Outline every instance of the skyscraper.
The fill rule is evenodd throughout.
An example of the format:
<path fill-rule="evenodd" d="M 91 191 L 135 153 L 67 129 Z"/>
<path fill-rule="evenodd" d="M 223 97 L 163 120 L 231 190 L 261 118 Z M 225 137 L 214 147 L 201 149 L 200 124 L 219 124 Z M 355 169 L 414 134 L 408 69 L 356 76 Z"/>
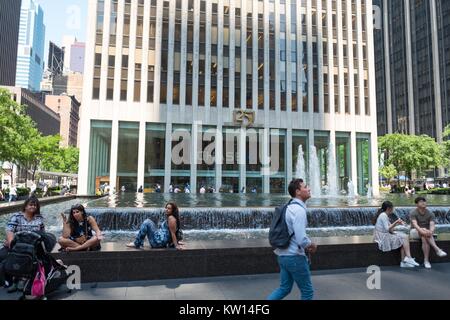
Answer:
<path fill-rule="evenodd" d="M 33 0 L 22 0 L 19 35 L 17 61 L 16 86 L 28 89 L 32 91 L 39 91 L 44 67 L 44 51 L 45 29 L 43 18 L 44 14 L 42 8 Z"/>
<path fill-rule="evenodd" d="M 435 138 L 438 142 L 442 141 L 442 131 L 445 126 L 450 123 L 450 1 L 444 0 L 415 1 L 410 0 L 374 0 L 374 5 L 379 6 L 382 19 L 382 29 L 374 31 L 377 93 L 378 135 L 384 135 L 389 133 L 426 134 Z"/>
<path fill-rule="evenodd" d="M 50 41 L 49 45 L 48 66 L 47 67 L 52 76 L 60 75 L 63 73 L 64 65 L 64 49 L 61 48 L 57 46 L 57 45 Z"/>
<path fill-rule="evenodd" d="M 79 42 L 75 42 L 77 43 L 72 44 L 70 50 L 70 71 L 79 73 L 83 73 L 84 71 L 84 67 L 85 47 L 85 43 Z"/>
<path fill-rule="evenodd" d="M 2 0 L 0 3 L 0 68 L 0 85 L 10 86 L 14 86 L 16 81 L 16 68 L 17 60 L 18 40 L 20 16 L 21 0 Z"/>
<path fill-rule="evenodd" d="M 308 182 L 320 191 L 326 185 L 337 192 L 356 184 L 358 194 L 365 195 L 370 184 L 378 192 L 378 176 L 374 58 L 373 53 L 373 23 L 372 0 L 258 0 L 191 0 L 187 1 L 139 0 L 97 0 L 89 2 L 89 14 L 81 121 L 79 187 L 79 194 L 93 194 L 101 181 L 107 181 L 115 188 L 125 185 L 127 190 L 136 190 L 140 185 L 150 189 L 159 183 L 167 192 L 171 183 L 182 186 L 188 183 L 194 193 L 202 185 L 225 191 L 256 190 L 266 193 L 286 193 L 289 180 L 298 176 L 295 169 L 297 161 L 304 162 L 309 173 Z M 177 152 L 181 136 L 191 152 Z M 214 159 L 206 158 L 210 142 L 214 142 Z M 270 152 L 271 164 L 278 162 L 276 170 L 266 167 Z"/>

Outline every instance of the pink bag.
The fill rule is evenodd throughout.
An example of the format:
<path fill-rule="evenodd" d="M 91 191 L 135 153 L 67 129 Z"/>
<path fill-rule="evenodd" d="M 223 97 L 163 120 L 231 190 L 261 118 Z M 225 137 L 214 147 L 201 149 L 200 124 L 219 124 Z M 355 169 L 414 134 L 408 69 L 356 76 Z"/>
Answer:
<path fill-rule="evenodd" d="M 37 272 L 34 280 L 32 286 L 31 294 L 35 297 L 43 297 L 45 294 L 46 279 L 44 266 L 43 265 L 39 263 L 38 266 L 38 270 Z"/>

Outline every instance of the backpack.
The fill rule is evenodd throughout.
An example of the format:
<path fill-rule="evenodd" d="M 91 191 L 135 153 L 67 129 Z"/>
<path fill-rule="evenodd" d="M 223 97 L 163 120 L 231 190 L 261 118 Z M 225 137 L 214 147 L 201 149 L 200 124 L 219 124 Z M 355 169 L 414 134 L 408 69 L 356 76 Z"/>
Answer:
<path fill-rule="evenodd" d="M 44 269 L 44 273 L 42 276 L 41 270 L 38 269 L 36 275 L 40 274 L 40 279 L 45 278 L 45 282 L 44 284 L 43 291 L 40 291 L 38 295 L 34 291 L 36 283 L 35 278 L 32 278 L 27 281 L 23 291 L 23 296 L 19 299 L 24 300 L 46 299 L 47 296 L 53 293 L 59 292 L 67 283 L 67 281 L 70 275 L 68 272 L 67 267 L 60 260 L 60 262 L 50 255 L 47 254 L 44 260 L 43 265 Z"/>
<path fill-rule="evenodd" d="M 16 233 L 10 247 L 8 254 L 3 262 L 3 271 L 10 276 L 23 277 L 33 277 L 37 268 L 38 262 L 38 255 L 45 251 L 43 239 L 40 235 L 34 232 L 29 232 L 25 231 Z"/>
<path fill-rule="evenodd" d="M 294 233 L 289 234 L 289 230 L 286 221 L 286 213 L 287 209 L 290 204 L 294 204 L 301 205 L 290 200 L 286 205 L 278 207 L 275 210 L 273 218 L 269 232 L 269 241 L 271 246 L 276 249 L 276 248 L 281 249 L 285 249 L 289 247 L 290 241 Z"/>

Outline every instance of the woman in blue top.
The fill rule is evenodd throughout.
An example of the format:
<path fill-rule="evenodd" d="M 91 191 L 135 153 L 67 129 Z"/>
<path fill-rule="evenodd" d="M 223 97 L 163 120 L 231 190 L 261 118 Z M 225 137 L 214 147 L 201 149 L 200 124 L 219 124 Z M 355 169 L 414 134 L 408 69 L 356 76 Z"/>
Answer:
<path fill-rule="evenodd" d="M 167 203 L 165 207 L 165 212 L 166 220 L 164 220 L 158 229 L 156 225 L 153 221 L 149 219 L 145 220 L 141 226 L 135 241 L 127 244 L 127 247 L 136 248 L 141 248 L 144 244 L 145 237 L 147 237 L 150 245 L 153 248 L 159 248 L 174 247 L 179 250 L 182 249 L 182 242 L 180 242 L 180 224 L 179 211 L 177 205 L 174 203 Z"/>

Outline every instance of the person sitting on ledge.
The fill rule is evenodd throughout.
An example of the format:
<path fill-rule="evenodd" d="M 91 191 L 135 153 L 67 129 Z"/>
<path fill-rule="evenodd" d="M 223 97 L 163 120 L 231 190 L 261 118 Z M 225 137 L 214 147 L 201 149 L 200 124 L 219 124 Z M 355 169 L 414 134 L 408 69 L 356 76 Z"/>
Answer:
<path fill-rule="evenodd" d="M 61 250 L 66 252 L 77 251 L 97 251 L 101 249 L 100 243 L 103 237 L 94 217 L 88 216 L 83 205 L 78 204 L 71 207 L 69 216 L 69 220 L 64 213 L 61 213 L 63 220 L 63 233 L 57 242 L 61 245 Z M 95 235 L 91 232 L 94 231 Z"/>
<path fill-rule="evenodd" d="M 142 224 L 134 242 L 127 244 L 128 247 L 140 249 L 144 244 L 145 237 L 147 237 L 150 245 L 153 248 L 160 248 L 173 247 L 179 250 L 183 249 L 183 242 L 181 242 L 181 230 L 178 206 L 174 203 L 167 203 L 165 207 L 165 212 L 166 220 L 164 220 L 158 229 L 156 225 L 152 220 L 148 219 Z"/>
<path fill-rule="evenodd" d="M 1 263 L 7 256 L 10 250 L 10 247 L 16 233 L 24 231 L 31 232 L 38 232 L 45 233 L 44 217 L 41 215 L 39 199 L 33 196 L 27 199 L 24 203 L 21 212 L 12 215 L 6 226 L 6 239 L 2 247 L 0 247 L 0 272 L 2 272 Z M 24 282 L 19 279 L 6 275 L 6 281 L 9 288 L 8 292 L 11 293 L 17 290 L 23 290 Z"/>
<path fill-rule="evenodd" d="M 421 239 L 422 243 L 422 248 L 424 255 L 424 266 L 426 269 L 430 269 L 431 265 L 429 261 L 430 247 L 434 249 L 438 257 L 446 257 L 447 253 L 442 250 L 437 246 L 433 236 L 435 228 L 435 215 L 427 209 L 427 203 L 425 197 L 417 197 L 415 201 L 417 208 L 413 210 L 410 214 L 411 226 L 411 230 L 410 234 L 411 238 L 417 240 Z"/>
<path fill-rule="evenodd" d="M 378 245 L 379 249 L 384 252 L 389 252 L 401 248 L 401 262 L 400 267 L 405 268 L 414 268 L 420 265 L 411 256 L 409 241 L 408 236 L 395 233 L 394 230 L 395 226 L 406 224 L 400 219 L 391 224 L 388 216 L 393 214 L 394 208 L 393 204 L 389 201 L 385 201 L 372 222 L 375 223 L 374 240 Z"/>

